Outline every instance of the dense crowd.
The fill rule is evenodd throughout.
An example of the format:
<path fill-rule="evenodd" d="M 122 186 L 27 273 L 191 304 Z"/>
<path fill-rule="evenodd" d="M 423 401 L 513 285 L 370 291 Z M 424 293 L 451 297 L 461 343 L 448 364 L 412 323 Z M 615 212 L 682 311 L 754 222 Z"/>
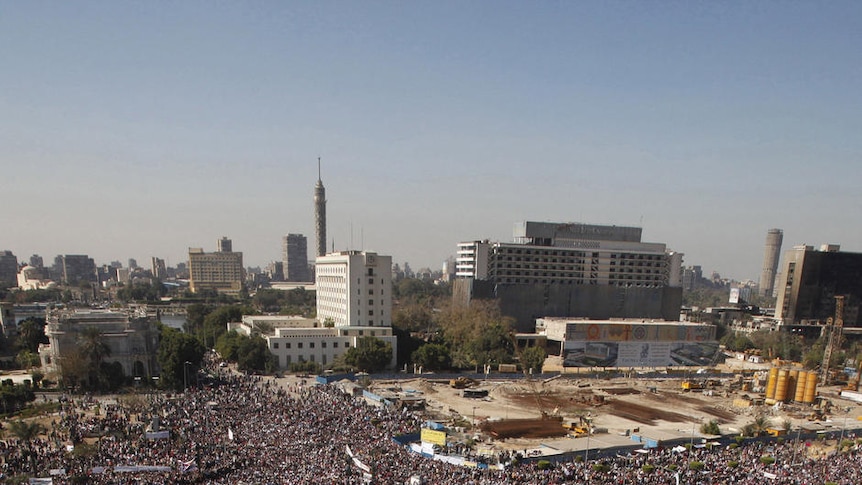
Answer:
<path fill-rule="evenodd" d="M 512 464 L 503 471 L 463 467 L 433 460 L 412 452 L 392 439 L 396 435 L 417 432 L 422 420 L 415 413 L 390 407 L 373 406 L 330 385 L 282 387 L 273 380 L 222 373 L 208 385 L 172 397 L 152 396 L 148 408 L 135 413 L 119 405 L 106 407 L 96 415 L 82 411 L 83 402 L 64 401 L 48 435 L 24 444 L 11 439 L 0 444 L 3 477 L 25 474 L 44 476 L 55 469 L 54 483 L 133 484 L 141 483 L 276 484 L 400 484 L 404 483 L 525 484 L 715 484 L 855 484 L 862 483 L 862 452 L 855 447 L 820 459 L 811 458 L 791 440 L 783 444 L 754 442 L 738 446 L 695 449 L 680 452 L 664 449 L 587 461 L 573 460 L 540 468 L 537 462 Z M 85 436 L 99 436 L 91 446 L 69 449 L 70 443 L 80 443 Z M 693 460 L 702 463 L 702 469 L 691 469 Z M 166 430 L 168 438 L 157 437 Z"/>

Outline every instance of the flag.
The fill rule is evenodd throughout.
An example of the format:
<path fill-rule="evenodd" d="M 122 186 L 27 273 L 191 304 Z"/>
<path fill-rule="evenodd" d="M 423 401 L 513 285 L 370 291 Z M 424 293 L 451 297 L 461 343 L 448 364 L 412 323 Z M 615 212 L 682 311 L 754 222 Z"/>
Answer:
<path fill-rule="evenodd" d="M 229 427 L 228 432 L 228 439 L 230 440 L 234 440 L 234 434 L 233 432 Z"/>
<path fill-rule="evenodd" d="M 186 462 L 181 462 L 179 469 L 181 473 L 186 473 L 190 472 L 195 471 L 198 469 L 196 465 L 194 460 L 190 460 Z"/>

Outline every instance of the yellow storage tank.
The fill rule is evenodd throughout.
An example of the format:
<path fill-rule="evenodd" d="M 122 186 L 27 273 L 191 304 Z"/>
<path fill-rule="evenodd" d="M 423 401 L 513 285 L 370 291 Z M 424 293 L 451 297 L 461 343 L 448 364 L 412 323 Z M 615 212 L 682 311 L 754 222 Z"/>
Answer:
<path fill-rule="evenodd" d="M 775 392 L 775 397 L 774 397 L 777 402 L 785 402 L 787 395 L 788 383 L 788 379 L 789 379 L 787 370 L 779 370 Z"/>
<path fill-rule="evenodd" d="M 798 384 L 798 377 L 800 373 L 799 369 L 791 369 L 789 372 L 788 384 L 786 397 L 786 401 L 791 401 L 795 396 L 796 388 Z"/>
<path fill-rule="evenodd" d="M 808 404 L 814 403 L 816 395 L 816 390 L 818 379 L 818 374 L 814 371 L 808 371 L 808 377 L 806 381 L 806 386 L 804 396 L 802 402 Z"/>
<path fill-rule="evenodd" d="M 803 401 L 808 378 L 808 372 L 803 370 L 798 373 L 798 377 L 793 401 L 802 403 Z"/>
<path fill-rule="evenodd" d="M 778 369 L 774 367 L 770 369 L 767 384 L 765 397 L 768 399 L 774 398 L 777 381 Z"/>

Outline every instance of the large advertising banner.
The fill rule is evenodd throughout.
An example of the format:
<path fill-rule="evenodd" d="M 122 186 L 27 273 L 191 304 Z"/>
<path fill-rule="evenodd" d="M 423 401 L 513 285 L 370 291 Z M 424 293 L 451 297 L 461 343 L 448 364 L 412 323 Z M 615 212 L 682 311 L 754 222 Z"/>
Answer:
<path fill-rule="evenodd" d="M 422 442 L 429 443 L 441 446 L 446 446 L 446 433 L 443 431 L 439 431 L 423 428 L 421 431 L 420 438 Z"/>
<path fill-rule="evenodd" d="M 665 342 L 619 342 L 567 341 L 564 350 L 564 366 L 569 367 L 659 367 L 682 366 L 701 366 L 710 365 L 718 349 L 718 342 L 693 342 L 687 341 Z"/>

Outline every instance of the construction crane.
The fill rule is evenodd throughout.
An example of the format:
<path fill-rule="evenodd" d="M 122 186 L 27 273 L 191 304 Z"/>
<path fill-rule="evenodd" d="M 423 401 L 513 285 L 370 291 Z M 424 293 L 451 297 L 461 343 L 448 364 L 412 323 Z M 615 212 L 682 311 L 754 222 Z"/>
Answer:
<path fill-rule="evenodd" d="M 827 386 L 829 374 L 829 368 L 832 356 L 836 349 L 840 347 L 843 329 L 843 318 L 844 296 L 835 296 L 835 316 L 827 319 L 827 340 L 820 371 L 820 386 Z"/>

